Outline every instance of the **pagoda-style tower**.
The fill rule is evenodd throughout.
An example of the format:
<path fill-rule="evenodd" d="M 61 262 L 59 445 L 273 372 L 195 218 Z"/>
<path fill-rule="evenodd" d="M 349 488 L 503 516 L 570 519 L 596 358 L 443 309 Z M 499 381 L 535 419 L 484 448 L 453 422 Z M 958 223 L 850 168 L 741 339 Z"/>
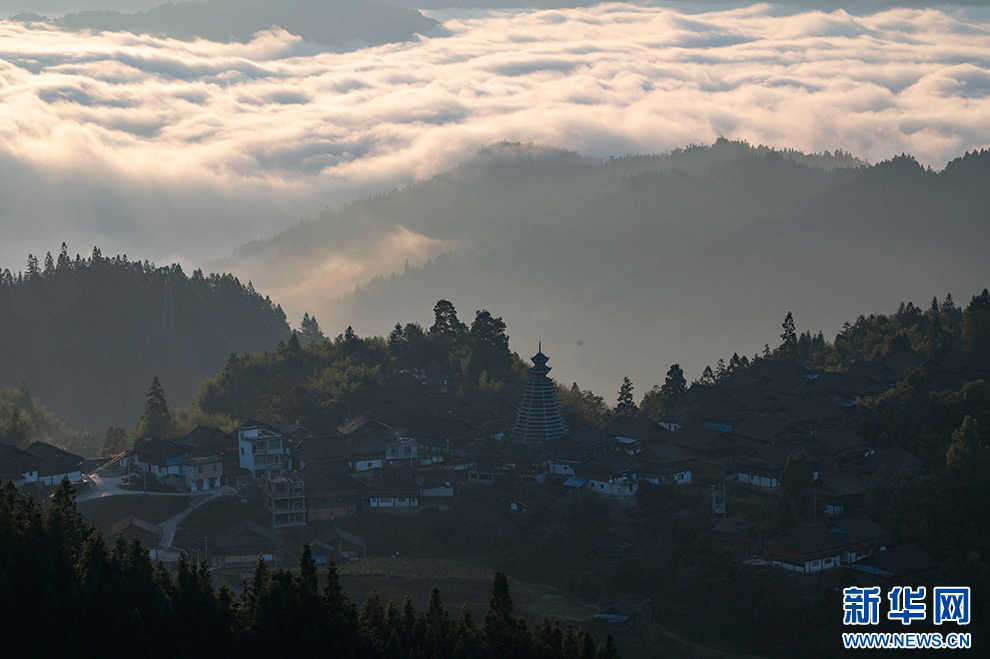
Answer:
<path fill-rule="evenodd" d="M 532 359 L 534 366 L 528 370 L 531 374 L 511 437 L 513 441 L 545 441 L 554 439 L 566 433 L 567 428 L 560 406 L 554 383 L 547 375 L 551 369 L 547 365 L 548 357 L 542 353 L 542 347 L 540 343 L 539 351 Z"/>

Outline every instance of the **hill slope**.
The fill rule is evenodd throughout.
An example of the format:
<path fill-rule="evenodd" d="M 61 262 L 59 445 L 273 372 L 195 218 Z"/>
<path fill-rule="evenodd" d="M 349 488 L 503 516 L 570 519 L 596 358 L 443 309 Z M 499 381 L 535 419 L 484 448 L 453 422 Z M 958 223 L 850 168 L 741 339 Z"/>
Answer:
<path fill-rule="evenodd" d="M 29 263 L 26 275 L 14 279 L 6 270 L 0 277 L 0 316 L 5 322 L 0 348 L 0 384 L 16 385 L 23 380 L 34 394 L 68 424 L 102 434 L 109 424 L 131 428 L 142 413 L 145 395 L 154 376 L 158 374 L 171 404 L 181 406 L 190 402 L 201 380 L 222 367 L 231 352 L 263 351 L 288 338 L 289 330 L 282 310 L 230 275 L 204 275 L 198 271 L 188 278 L 177 265 L 158 269 L 151 264 L 104 257 L 96 249 L 92 258 L 71 260 L 65 253 L 47 267 Z M 171 314 L 166 314 L 168 294 L 171 298 Z"/>
<path fill-rule="evenodd" d="M 870 167 L 844 153 L 813 155 L 773 151 L 721 139 L 712 146 L 695 146 L 663 156 L 637 156 L 598 162 L 552 148 L 504 144 L 482 151 L 474 160 L 423 183 L 355 203 L 265 241 L 249 244 L 215 265 L 264 281 L 285 303 L 317 313 L 331 333 L 336 318 L 363 333 L 387 333 L 394 321 L 417 317 L 437 299 L 449 299 L 462 311 L 495 307 L 513 330 L 513 349 L 529 355 L 541 335 L 560 381 L 576 380 L 609 397 L 626 374 L 643 390 L 661 379 L 671 363 L 681 363 L 691 379 L 715 356 L 755 352 L 778 342 L 779 320 L 791 309 L 801 329 L 837 331 L 836 318 L 851 318 L 899 299 L 923 302 L 952 291 L 962 295 L 985 287 L 988 270 L 979 248 L 990 240 L 986 212 L 988 191 L 979 182 L 990 160 L 987 151 L 953 162 L 943 173 L 928 172 L 907 156 Z M 372 260 L 381 272 L 344 267 Z"/>

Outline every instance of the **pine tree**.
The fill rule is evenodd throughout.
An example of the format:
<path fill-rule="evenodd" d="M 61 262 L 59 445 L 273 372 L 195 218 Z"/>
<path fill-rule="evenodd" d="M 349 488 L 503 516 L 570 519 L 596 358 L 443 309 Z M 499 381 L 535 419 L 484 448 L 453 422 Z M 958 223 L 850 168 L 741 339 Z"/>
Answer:
<path fill-rule="evenodd" d="M 145 409 L 139 423 L 140 434 L 146 437 L 166 437 L 171 429 L 171 419 L 164 390 L 157 376 L 155 376 L 146 396 Z"/>
<path fill-rule="evenodd" d="M 638 408 L 634 401 L 633 394 L 633 385 L 631 381 L 628 377 L 624 377 L 618 395 L 617 404 L 615 410 L 616 415 L 623 416 L 635 416 L 638 412 Z"/>
<path fill-rule="evenodd" d="M 27 259 L 25 279 L 27 281 L 37 280 L 40 276 L 39 260 L 33 254 L 29 254 Z"/>
<path fill-rule="evenodd" d="M 990 291 L 984 289 L 980 295 L 973 296 L 963 315 L 962 334 L 963 346 L 965 350 L 974 351 L 990 351 Z"/>
<path fill-rule="evenodd" d="M 299 333 L 302 344 L 305 345 L 322 342 L 326 338 L 323 333 L 315 317 L 310 315 L 306 311 L 301 322 Z"/>
<path fill-rule="evenodd" d="M 675 363 L 671 365 L 666 375 L 664 385 L 660 388 L 666 400 L 668 406 L 674 401 L 686 392 L 686 387 L 687 383 L 680 365 Z"/>
<path fill-rule="evenodd" d="M 72 261 L 68 255 L 66 242 L 63 242 L 59 254 L 56 265 L 56 270 L 61 272 L 68 271 L 72 266 Z"/>
<path fill-rule="evenodd" d="M 448 347 L 460 340 L 467 332 L 467 326 L 458 319 L 455 306 L 450 302 L 441 298 L 434 306 L 435 322 L 429 329 L 430 336 L 436 338 L 444 345 Z"/>
<path fill-rule="evenodd" d="M 783 331 L 781 335 L 782 343 L 779 350 L 780 358 L 786 361 L 794 361 L 798 359 L 797 348 L 797 338 L 794 319 L 791 311 L 788 311 L 782 324 Z"/>
<path fill-rule="evenodd" d="M 470 329 L 470 343 L 472 351 L 470 367 L 472 374 L 476 376 L 484 371 L 491 375 L 508 367 L 511 362 L 511 355 L 509 351 L 509 337 L 505 334 L 506 326 L 501 317 L 494 317 L 486 310 L 482 309 L 477 311 L 475 319 Z"/>
<path fill-rule="evenodd" d="M 515 607 L 509 589 L 509 583 L 505 574 L 497 571 L 494 576 L 489 605 L 485 615 L 484 635 L 497 656 L 512 656 L 512 644 L 516 629 L 517 621 L 514 615 Z"/>
<path fill-rule="evenodd" d="M 46 253 L 44 261 L 44 267 L 43 274 L 46 279 L 51 277 L 55 271 L 55 263 L 52 255 L 50 251 Z"/>

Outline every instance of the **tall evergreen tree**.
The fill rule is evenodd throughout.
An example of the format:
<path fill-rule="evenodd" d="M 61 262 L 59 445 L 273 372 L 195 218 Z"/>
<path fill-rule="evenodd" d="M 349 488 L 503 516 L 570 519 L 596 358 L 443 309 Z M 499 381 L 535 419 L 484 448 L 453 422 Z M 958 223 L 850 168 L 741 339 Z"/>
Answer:
<path fill-rule="evenodd" d="M 794 319 L 791 311 L 788 311 L 782 324 L 783 331 L 781 335 L 782 342 L 779 351 L 781 359 L 788 361 L 795 361 L 798 359 L 797 348 L 797 337 Z"/>
<path fill-rule="evenodd" d="M 984 289 L 980 295 L 974 295 L 963 316 L 962 333 L 963 346 L 965 350 L 974 351 L 990 351 L 990 291 Z"/>
<path fill-rule="evenodd" d="M 167 436 L 171 429 L 171 418 L 164 390 L 157 376 L 155 376 L 146 396 L 144 412 L 139 423 L 139 433 L 145 437 L 157 437 L 162 438 Z"/>
<path fill-rule="evenodd" d="M 666 400 L 668 405 L 686 392 L 687 384 L 683 371 L 679 364 L 676 363 L 671 365 L 666 375 L 664 385 L 660 388 Z"/>
<path fill-rule="evenodd" d="M 472 351 L 471 362 L 471 370 L 473 374 L 477 375 L 484 371 L 490 374 L 503 370 L 508 367 L 511 361 L 511 355 L 509 351 L 509 337 L 505 334 L 506 326 L 501 317 L 493 317 L 489 311 L 483 309 L 478 311 L 470 330 L 470 342 Z"/>
<path fill-rule="evenodd" d="M 618 393 L 617 404 L 615 409 L 615 413 L 620 416 L 635 416 L 638 412 L 638 408 L 633 397 L 633 385 L 631 381 L 628 377 L 624 377 Z"/>
<path fill-rule="evenodd" d="M 305 311 L 300 327 L 299 334 L 299 338 L 303 345 L 307 345 L 322 342 L 325 338 L 324 334 L 319 325 L 315 316 L 311 316 Z"/>
<path fill-rule="evenodd" d="M 451 346 L 467 332 L 467 326 L 458 319 L 455 306 L 450 302 L 441 298 L 434 307 L 435 322 L 429 329 L 430 336 L 440 340 L 444 345 Z"/>

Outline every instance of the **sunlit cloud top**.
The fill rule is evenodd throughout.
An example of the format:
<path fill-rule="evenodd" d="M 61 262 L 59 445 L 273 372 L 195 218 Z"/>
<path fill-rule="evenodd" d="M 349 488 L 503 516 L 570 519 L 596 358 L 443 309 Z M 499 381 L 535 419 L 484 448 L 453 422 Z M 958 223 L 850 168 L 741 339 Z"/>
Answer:
<path fill-rule="evenodd" d="M 968 149 L 990 146 L 990 10 L 890 10 L 870 16 L 852 16 L 843 11 L 795 13 L 768 5 L 696 14 L 658 7 L 609 3 L 579 10 L 438 13 L 443 29 L 407 42 L 343 53 L 327 52 L 280 29 L 259 33 L 251 43 L 186 42 L 120 33 L 80 34 L 0 21 L 0 171 L 17 173 L 0 181 L 0 219 L 23 241 L 38 239 L 31 231 L 76 227 L 108 235 L 127 233 L 132 244 L 151 239 L 162 254 L 182 253 L 176 230 L 196 226 L 199 248 L 223 251 L 354 194 L 427 177 L 467 157 L 479 147 L 502 139 L 548 143 L 594 156 L 661 151 L 722 136 L 809 151 L 841 148 L 874 161 L 907 151 L 936 168 Z M 52 199 L 52 190 L 74 195 L 71 203 Z"/>

